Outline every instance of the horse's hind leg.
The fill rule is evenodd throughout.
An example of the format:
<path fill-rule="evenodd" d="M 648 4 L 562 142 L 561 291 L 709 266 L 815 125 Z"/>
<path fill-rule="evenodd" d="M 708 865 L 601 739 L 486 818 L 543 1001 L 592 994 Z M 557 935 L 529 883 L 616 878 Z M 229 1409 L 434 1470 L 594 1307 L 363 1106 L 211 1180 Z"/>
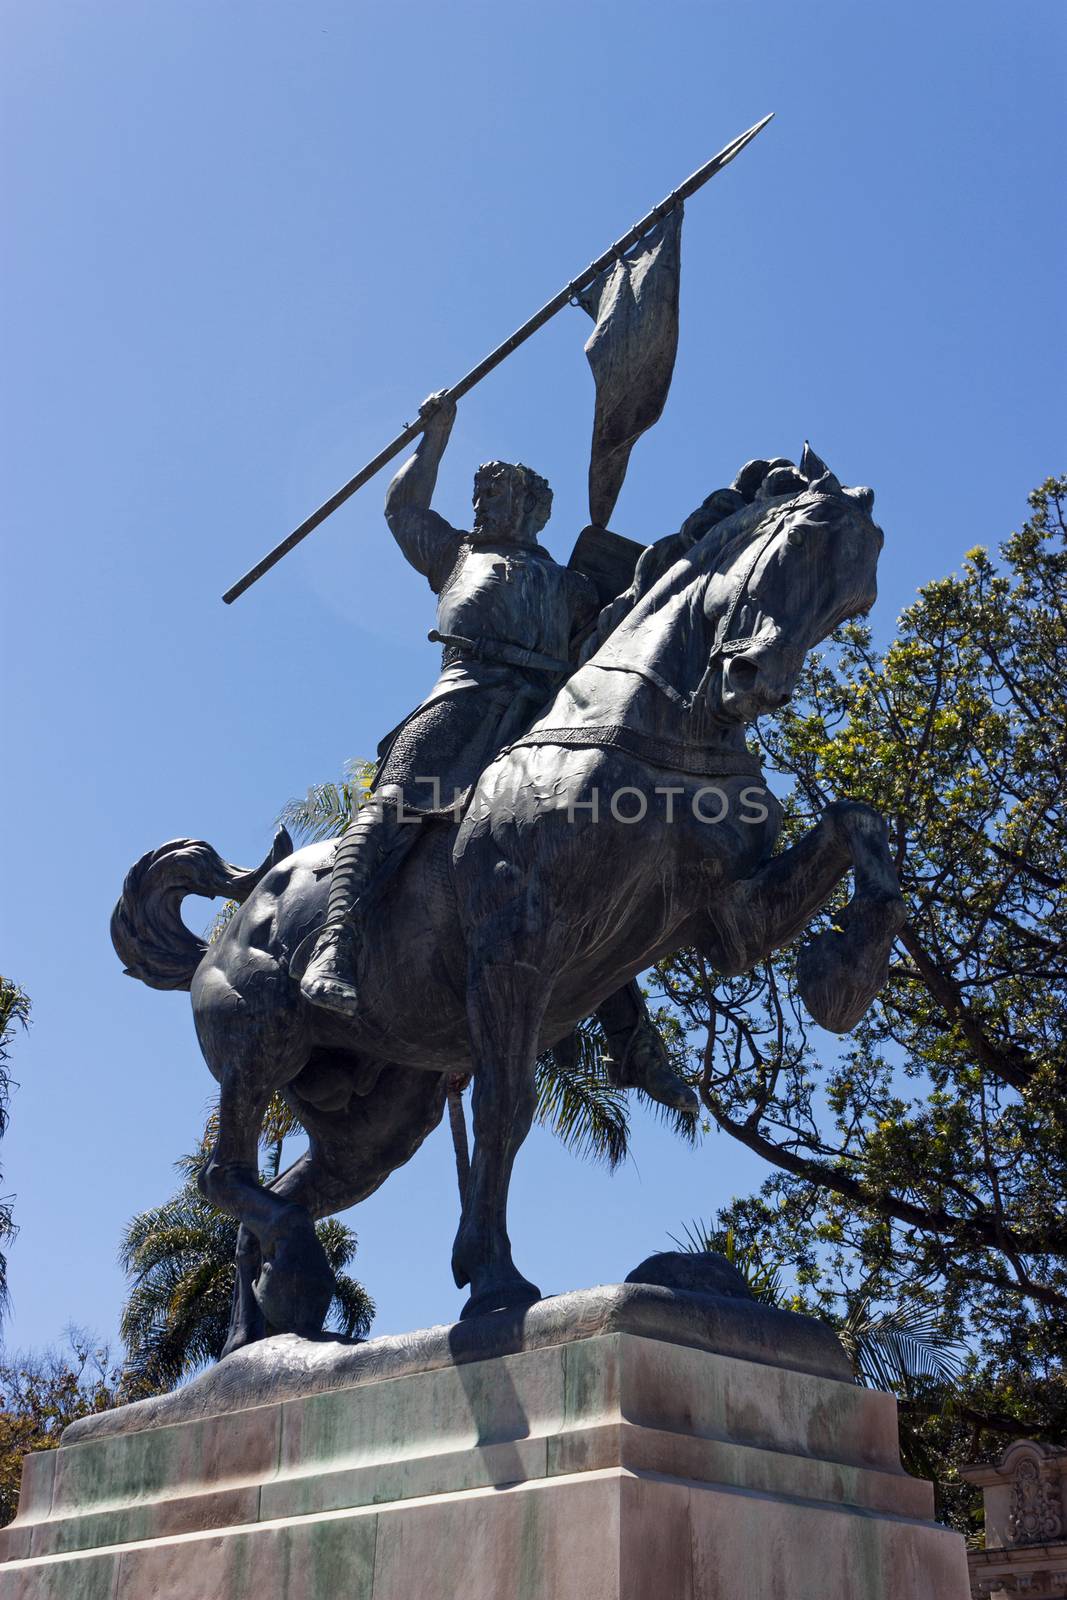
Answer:
<path fill-rule="evenodd" d="M 221 1089 L 216 1144 L 197 1181 L 206 1198 L 240 1222 L 233 1318 L 225 1353 L 268 1332 L 319 1333 L 333 1292 L 333 1277 L 307 1211 L 270 1193 L 259 1181 L 258 1142 L 264 1114 L 272 1093 L 294 1078 L 307 1058 L 308 1042 L 299 1005 L 292 1001 L 284 975 L 271 959 L 258 952 L 242 973 L 243 993 L 239 993 L 217 963 L 206 969 L 193 987 L 194 1012 L 201 1046 Z"/>
<path fill-rule="evenodd" d="M 306 1208 L 313 1217 L 324 1217 L 348 1208 L 374 1192 L 389 1174 L 408 1161 L 443 1116 L 446 1075 L 386 1065 L 367 1094 L 353 1093 L 345 1107 L 326 1109 L 300 1098 L 298 1081 L 286 1093 L 309 1137 L 309 1150 L 271 1184 L 273 1195 Z"/>
<path fill-rule="evenodd" d="M 266 1320 L 255 1297 L 255 1283 L 262 1265 L 262 1254 L 256 1235 L 242 1223 L 238 1231 L 235 1253 L 235 1285 L 233 1293 L 228 1337 L 220 1355 L 226 1355 L 248 1343 L 255 1342 L 265 1337 L 267 1332 Z"/>
<path fill-rule="evenodd" d="M 224 1354 L 268 1331 L 316 1336 L 321 1330 L 334 1290 L 334 1280 L 307 1210 L 279 1197 L 260 1183 L 257 1164 L 258 1136 L 272 1088 L 249 1083 L 249 1074 L 231 1066 L 222 1076 L 219 1110 L 219 1129 L 215 1146 L 197 1181 L 206 1198 L 242 1223 L 237 1258 L 238 1279 L 231 1332 Z M 263 1327 L 253 1309 L 262 1313 Z"/>

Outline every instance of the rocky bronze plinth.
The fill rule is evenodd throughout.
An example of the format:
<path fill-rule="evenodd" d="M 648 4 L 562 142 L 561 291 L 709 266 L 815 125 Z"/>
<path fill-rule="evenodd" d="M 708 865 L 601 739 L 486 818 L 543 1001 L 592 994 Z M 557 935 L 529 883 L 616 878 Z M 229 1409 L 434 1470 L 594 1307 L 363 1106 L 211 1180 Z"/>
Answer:
<path fill-rule="evenodd" d="M 531 1600 L 964 1600 L 969 1587 L 962 1539 L 932 1522 L 932 1490 L 900 1468 L 894 1399 L 856 1386 L 836 1339 L 823 1325 L 744 1300 L 636 1283 L 559 1296 L 526 1310 L 354 1346 L 284 1335 L 243 1349 L 176 1394 L 85 1419 L 68 1430 L 58 1450 L 28 1458 L 19 1519 L 1 1534 L 0 1600 Z"/>

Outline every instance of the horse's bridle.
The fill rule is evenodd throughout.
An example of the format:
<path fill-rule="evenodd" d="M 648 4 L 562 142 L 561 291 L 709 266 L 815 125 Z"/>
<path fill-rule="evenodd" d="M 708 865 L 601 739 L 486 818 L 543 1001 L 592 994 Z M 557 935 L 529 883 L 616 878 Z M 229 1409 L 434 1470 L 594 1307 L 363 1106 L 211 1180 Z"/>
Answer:
<path fill-rule="evenodd" d="M 773 520 L 769 529 L 755 544 L 734 587 L 732 595 L 712 645 L 704 672 L 694 690 L 688 696 L 682 696 L 662 679 L 658 687 L 671 690 L 668 696 L 688 712 L 692 712 L 705 694 L 709 680 L 719 658 L 742 654 L 757 642 L 758 635 L 751 634 L 734 638 L 731 632 L 741 605 L 748 596 L 750 584 L 761 558 L 786 524 L 785 515 L 779 514 Z"/>

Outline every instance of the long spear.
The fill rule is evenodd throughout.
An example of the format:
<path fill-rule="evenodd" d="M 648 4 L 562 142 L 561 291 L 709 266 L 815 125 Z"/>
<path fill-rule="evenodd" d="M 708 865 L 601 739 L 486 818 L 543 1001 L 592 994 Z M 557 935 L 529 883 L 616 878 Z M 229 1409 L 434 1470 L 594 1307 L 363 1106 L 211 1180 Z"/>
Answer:
<path fill-rule="evenodd" d="M 697 170 L 504 341 L 446 392 L 454 400 L 461 398 L 582 291 L 589 287 L 611 262 L 634 245 L 681 201 L 687 199 L 719 172 L 760 132 L 773 117 L 773 112 L 731 142 Z M 421 434 L 424 425 L 421 418 L 405 427 L 388 445 L 223 594 L 224 603 L 231 604 L 345 502 L 377 472 Z"/>

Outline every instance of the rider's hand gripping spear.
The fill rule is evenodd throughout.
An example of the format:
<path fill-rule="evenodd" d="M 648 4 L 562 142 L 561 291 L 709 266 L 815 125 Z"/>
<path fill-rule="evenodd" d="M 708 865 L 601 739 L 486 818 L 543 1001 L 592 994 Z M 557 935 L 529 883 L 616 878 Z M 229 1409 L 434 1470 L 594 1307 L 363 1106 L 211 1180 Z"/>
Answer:
<path fill-rule="evenodd" d="M 599 278 L 685 201 L 727 165 L 771 119 L 772 113 L 733 140 L 672 192 L 445 393 L 454 401 L 465 395 L 567 304 L 580 303 L 590 310 L 588 294 Z M 404 428 L 389 444 L 244 575 L 222 597 L 227 604 L 232 603 L 421 434 L 427 419 L 424 415 Z M 673 344 L 668 332 L 664 342 L 669 348 L 666 360 L 666 377 L 658 403 L 652 398 L 651 410 L 627 439 L 616 440 L 606 454 L 614 454 L 617 464 L 606 471 L 611 487 L 600 484 L 601 503 L 610 511 L 625 471 L 625 461 L 634 438 L 659 415 L 673 363 Z M 606 524 L 608 514 L 592 509 L 593 523 Z M 602 299 L 600 312 L 593 312 L 600 322 L 604 315 Z"/>

